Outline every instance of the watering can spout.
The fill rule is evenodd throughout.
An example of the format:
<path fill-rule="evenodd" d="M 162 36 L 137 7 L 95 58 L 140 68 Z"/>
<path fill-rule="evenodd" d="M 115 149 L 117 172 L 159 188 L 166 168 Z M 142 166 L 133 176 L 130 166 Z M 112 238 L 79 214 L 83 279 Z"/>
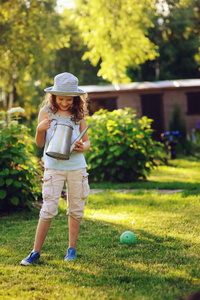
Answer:
<path fill-rule="evenodd" d="M 75 143 L 76 141 L 80 141 L 81 139 L 84 135 L 90 126 L 86 126 L 82 132 L 80 134 L 72 143 L 70 149 L 70 155 L 72 153 L 74 148 L 75 148 Z"/>

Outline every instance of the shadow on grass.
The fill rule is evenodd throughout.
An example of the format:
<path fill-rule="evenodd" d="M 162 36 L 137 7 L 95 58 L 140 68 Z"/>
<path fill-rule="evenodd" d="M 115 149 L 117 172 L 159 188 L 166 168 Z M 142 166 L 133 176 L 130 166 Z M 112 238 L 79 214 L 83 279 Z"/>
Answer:
<path fill-rule="evenodd" d="M 31 272 L 37 276 L 39 268 L 41 272 L 45 272 L 45 277 L 51 276 L 52 271 L 57 277 L 56 282 L 62 284 L 74 284 L 76 288 L 89 287 L 95 290 L 101 289 L 104 293 L 108 295 L 108 291 L 112 289 L 112 296 L 108 299 L 132 299 L 143 299 L 142 297 L 148 297 L 144 299 L 171 299 L 189 294 L 198 289 L 193 281 L 193 278 L 197 278 L 199 273 L 198 268 L 197 259 L 190 250 L 194 245 L 190 241 L 169 237 L 163 237 L 141 230 L 134 231 L 137 237 L 137 243 L 133 245 L 122 245 L 120 242 L 120 236 L 122 232 L 131 229 L 122 225 L 112 223 L 98 220 L 84 219 L 80 227 L 77 252 L 77 259 L 73 262 L 67 263 L 63 261 L 67 247 L 67 236 L 68 229 L 66 217 L 58 216 L 53 222 L 43 248 L 43 252 L 41 256 L 40 261 L 31 268 Z M 16 241 L 21 238 L 19 232 L 14 244 L 10 245 L 12 252 L 22 252 Z M 30 237 L 29 240 L 24 239 L 25 247 L 29 252 L 30 246 Z M 28 220 L 21 220 L 25 225 Z M 34 238 L 34 234 L 32 232 L 32 242 Z M 14 263 L 10 261 L 11 266 Z"/>
<path fill-rule="evenodd" d="M 187 295 L 197 287 L 193 285 L 192 278 L 196 278 L 198 274 L 196 257 L 189 253 L 189 249 L 193 246 L 191 242 L 177 238 L 168 237 L 164 238 L 142 230 L 137 230 L 135 233 L 137 237 L 137 243 L 133 245 L 121 245 L 119 239 L 122 232 L 130 229 L 126 227 L 103 221 L 96 220 L 84 219 L 80 229 L 77 260 L 67 265 L 63 262 L 62 266 L 59 264 L 61 268 L 73 270 L 69 277 L 60 279 L 61 284 L 69 280 L 81 286 L 100 287 L 104 290 L 110 287 L 115 288 L 120 287 L 122 294 L 127 297 L 127 293 L 130 292 L 132 296 L 146 296 L 153 295 L 151 299 L 174 299 L 179 296 Z M 43 265 L 58 266 L 58 262 L 47 261 Z M 63 260 L 63 249 L 60 249 L 59 255 L 59 259 Z M 53 249 L 51 253 L 53 256 Z"/>
<path fill-rule="evenodd" d="M 165 237 L 142 230 L 135 231 L 137 238 L 136 244 L 132 245 L 122 245 L 120 242 L 120 236 L 122 232 L 131 229 L 125 226 L 100 220 L 95 220 L 84 218 L 81 224 L 78 241 L 77 258 L 74 262 L 67 263 L 63 261 L 66 252 L 68 241 L 68 226 L 66 216 L 63 216 L 65 212 L 61 210 L 61 215 L 57 216 L 53 222 L 43 248 L 43 251 L 39 262 L 33 266 L 26 268 L 21 267 L 20 277 L 25 274 L 25 282 L 28 275 L 43 279 L 43 285 L 46 280 L 51 280 L 52 289 L 59 284 L 61 290 L 66 284 L 73 285 L 75 289 L 89 288 L 96 293 L 101 290 L 105 298 L 112 299 L 153 299 L 157 300 L 170 299 L 175 299 L 181 296 L 185 296 L 199 289 L 200 285 L 195 282 L 195 278 L 199 277 L 199 267 L 198 258 L 192 249 L 196 246 L 190 241 L 181 239 L 177 237 Z M 19 218 L 3 218 L 2 226 L 2 247 L 7 251 L 5 257 L 2 257 L 5 270 L 8 266 L 14 269 L 25 255 L 32 249 L 37 221 L 38 210 L 33 213 Z M 21 278 L 18 283 L 14 283 L 21 285 Z M 12 271 L 9 278 L 12 279 Z"/>

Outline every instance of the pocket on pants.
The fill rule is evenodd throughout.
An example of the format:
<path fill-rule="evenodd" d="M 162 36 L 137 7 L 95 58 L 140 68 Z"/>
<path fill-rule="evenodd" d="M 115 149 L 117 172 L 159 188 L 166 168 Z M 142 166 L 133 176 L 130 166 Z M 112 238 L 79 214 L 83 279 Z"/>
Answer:
<path fill-rule="evenodd" d="M 52 196 L 53 192 L 52 181 L 52 176 L 46 175 L 45 177 L 44 175 L 43 182 L 43 186 L 42 190 L 43 198 L 47 197 Z"/>
<path fill-rule="evenodd" d="M 86 173 L 87 174 L 83 175 L 82 182 L 82 198 L 85 199 L 88 197 L 90 190 L 89 184 L 88 181 L 88 175 L 90 174 Z"/>

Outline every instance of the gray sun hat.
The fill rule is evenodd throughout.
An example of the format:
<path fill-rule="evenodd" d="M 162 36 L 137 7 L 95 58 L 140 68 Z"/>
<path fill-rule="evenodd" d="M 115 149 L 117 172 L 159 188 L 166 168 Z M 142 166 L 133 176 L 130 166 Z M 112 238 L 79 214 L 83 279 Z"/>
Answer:
<path fill-rule="evenodd" d="M 44 91 L 55 95 L 62 96 L 79 96 L 85 94 L 86 92 L 78 88 L 78 78 L 71 74 L 66 72 L 59 74 L 54 77 L 54 86 L 44 89 Z"/>

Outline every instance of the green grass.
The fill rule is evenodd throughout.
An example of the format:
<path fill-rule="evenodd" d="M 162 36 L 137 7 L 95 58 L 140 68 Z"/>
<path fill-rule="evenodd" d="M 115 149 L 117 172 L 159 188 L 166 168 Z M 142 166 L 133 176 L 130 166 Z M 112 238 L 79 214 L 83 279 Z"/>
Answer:
<path fill-rule="evenodd" d="M 77 257 L 76 261 L 69 263 L 63 261 L 68 244 L 68 226 L 65 211 L 65 202 L 60 200 L 59 214 L 53 222 L 44 245 L 40 261 L 31 267 L 20 267 L 20 262 L 32 249 L 38 218 L 38 211 L 1 217 L 0 222 L 1 233 L 0 250 L 0 299 L 113 299 L 162 300 L 175 299 L 186 296 L 193 292 L 200 290 L 200 233 L 199 229 L 200 211 L 199 183 L 200 179 L 200 162 L 196 160 L 177 159 L 170 162 L 170 166 L 163 166 L 153 171 L 147 182 L 128 184 L 96 184 L 91 185 L 96 188 L 107 188 L 106 191 L 96 194 L 90 194 L 85 209 L 85 216 L 81 224 L 77 250 Z M 127 230 L 133 231 L 137 237 L 137 243 L 133 245 L 122 245 L 119 240 L 121 233 Z M 158 193 L 156 189 L 183 189 L 183 192 L 171 194 Z M 136 189 L 133 193 L 120 193 L 114 190 L 127 188 Z"/>

